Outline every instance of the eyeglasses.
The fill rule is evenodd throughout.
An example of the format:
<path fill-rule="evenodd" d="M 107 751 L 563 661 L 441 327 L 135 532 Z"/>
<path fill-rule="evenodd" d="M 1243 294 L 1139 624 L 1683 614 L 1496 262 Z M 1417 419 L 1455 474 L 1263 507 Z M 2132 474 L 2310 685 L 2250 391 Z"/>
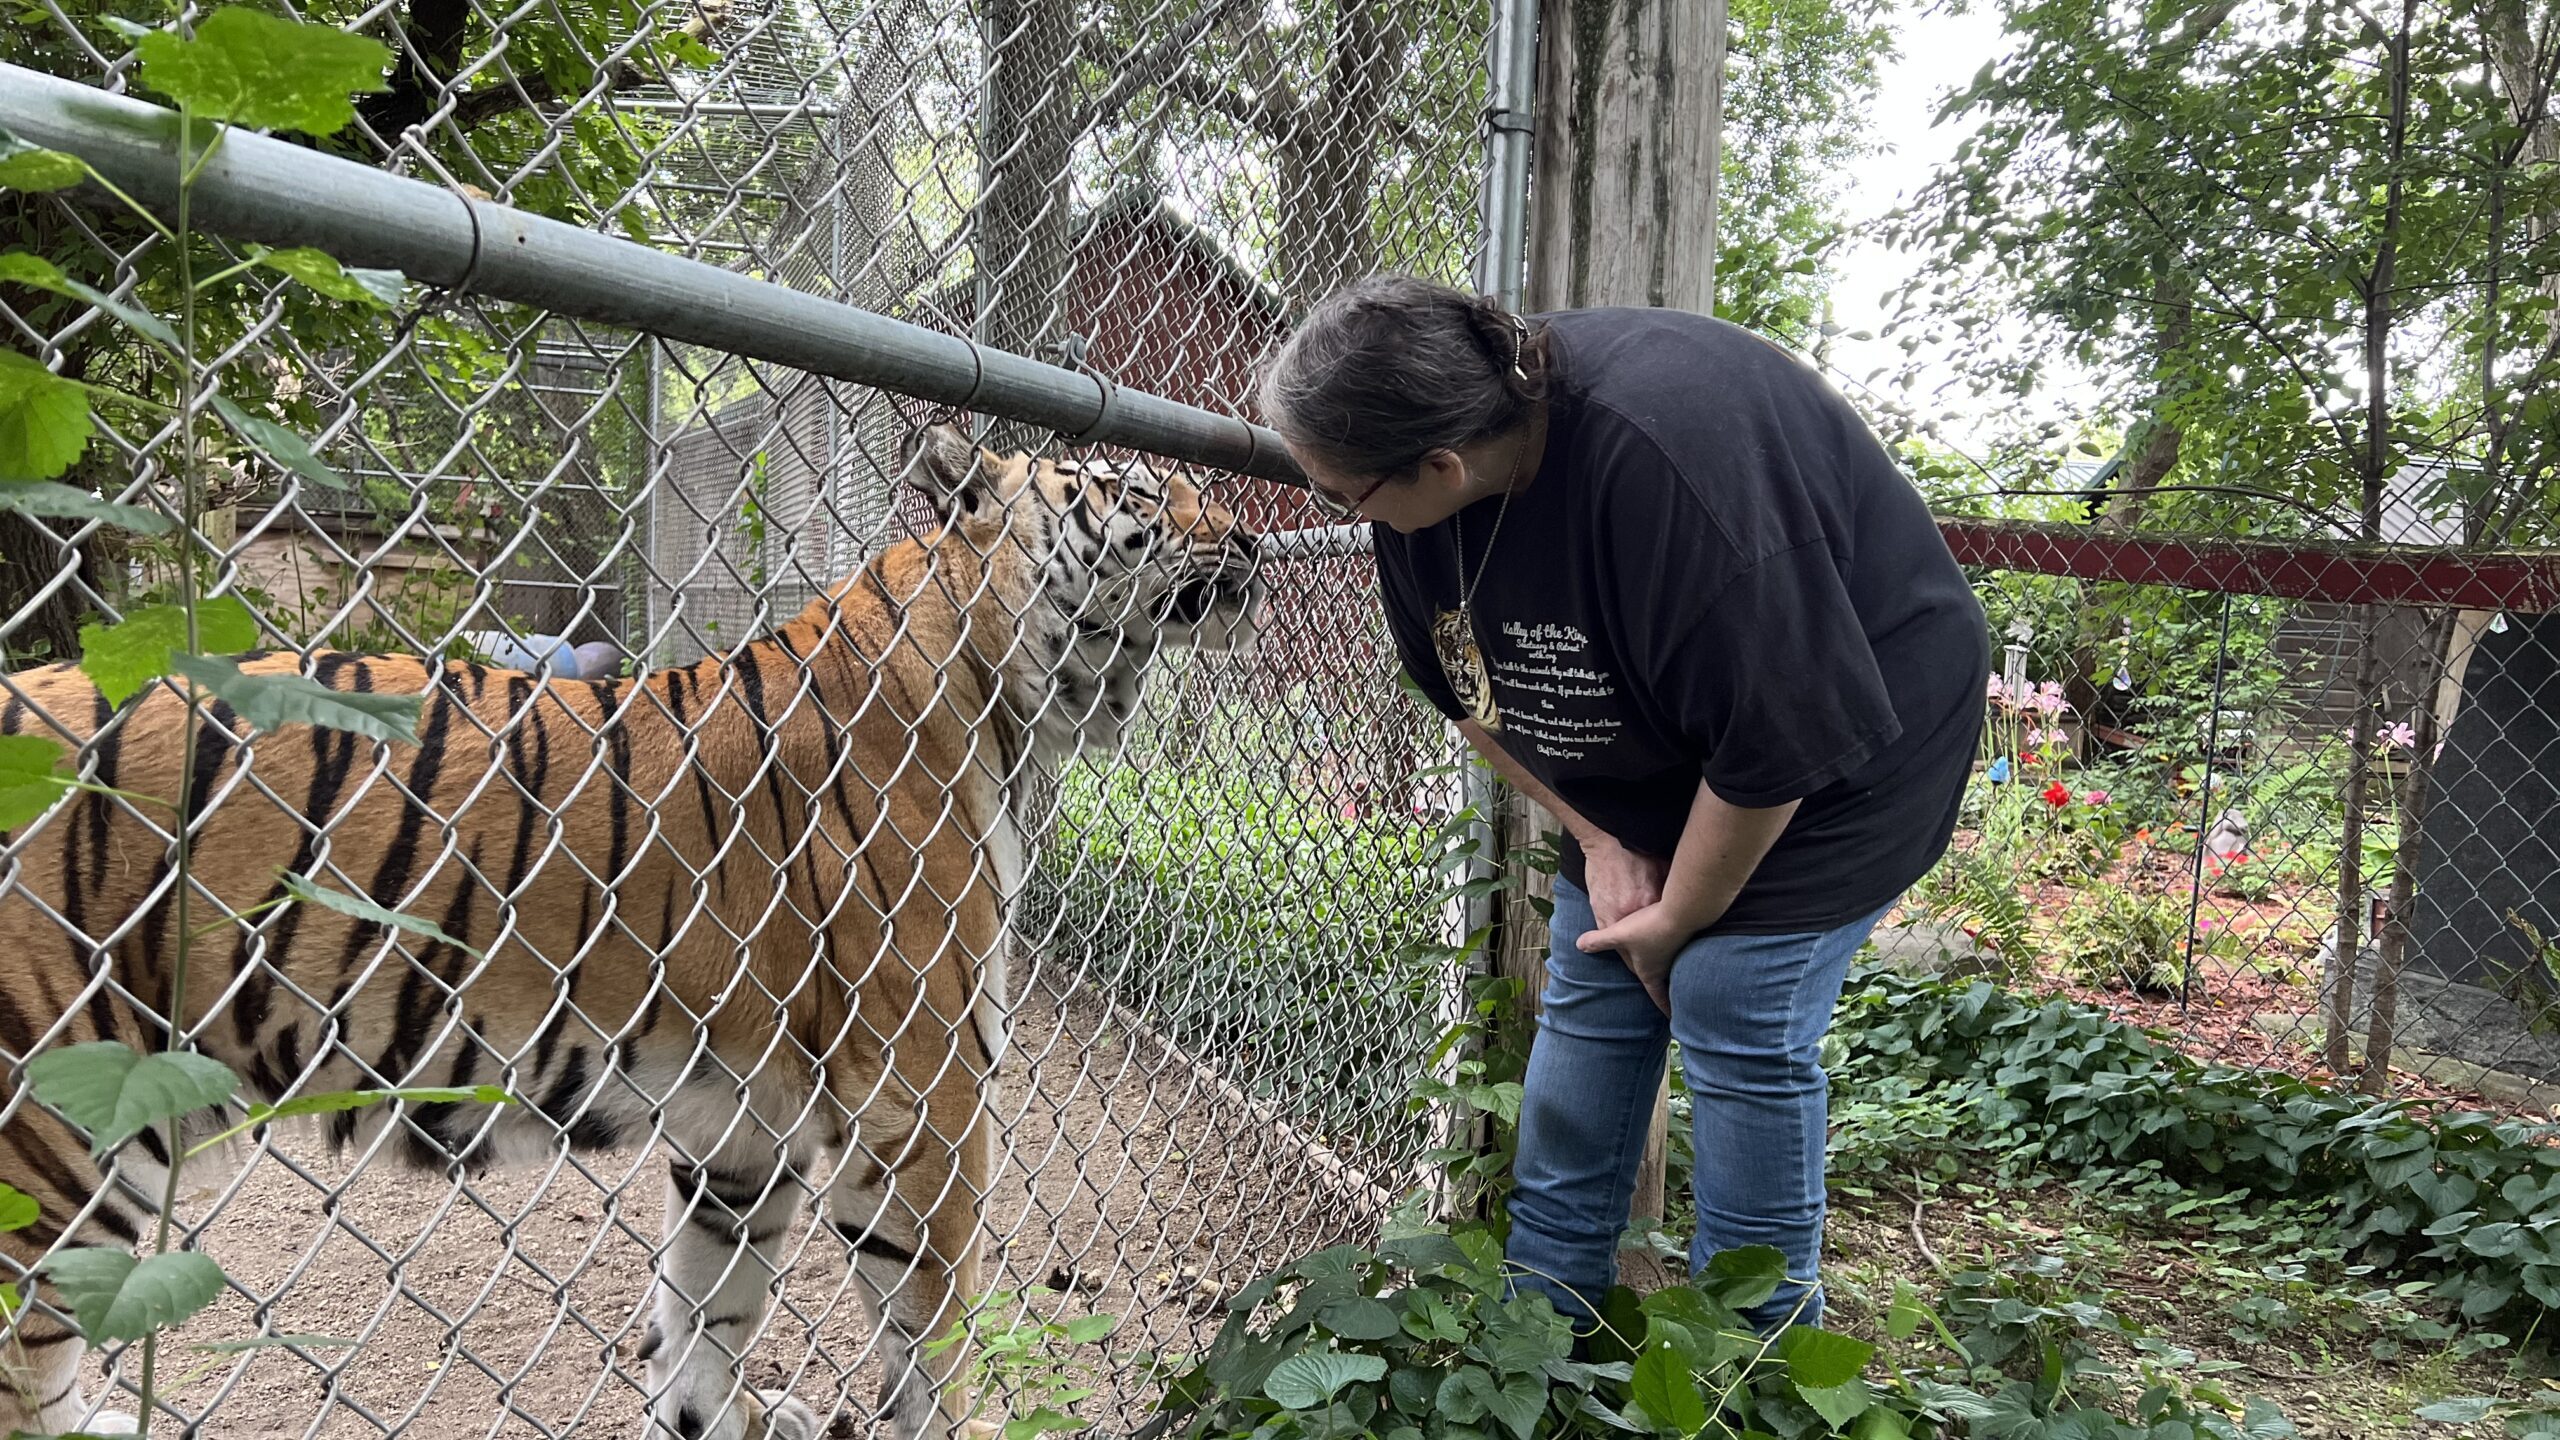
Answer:
<path fill-rule="evenodd" d="M 1308 492 L 1322 510 L 1340 520 L 1357 520 L 1361 518 L 1360 508 L 1391 478 L 1392 471 L 1379 476 L 1357 495 L 1347 501 L 1309 483 Z"/>

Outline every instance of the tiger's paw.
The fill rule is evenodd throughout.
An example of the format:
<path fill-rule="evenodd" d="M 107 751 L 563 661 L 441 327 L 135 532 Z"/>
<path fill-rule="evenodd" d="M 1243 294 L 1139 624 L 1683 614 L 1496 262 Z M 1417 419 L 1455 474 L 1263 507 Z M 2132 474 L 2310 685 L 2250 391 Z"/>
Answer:
<path fill-rule="evenodd" d="M 786 1392 L 775 1390 L 756 1390 L 755 1394 L 761 1426 L 749 1428 L 749 1437 L 761 1436 L 766 1440 L 818 1440 L 824 1432 L 820 1419 L 810 1406 Z"/>

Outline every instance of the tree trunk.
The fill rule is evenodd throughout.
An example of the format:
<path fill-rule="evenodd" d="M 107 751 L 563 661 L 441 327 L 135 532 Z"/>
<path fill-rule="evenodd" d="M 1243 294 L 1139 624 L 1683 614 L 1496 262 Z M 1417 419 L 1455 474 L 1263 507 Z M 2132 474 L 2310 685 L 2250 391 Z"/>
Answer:
<path fill-rule="evenodd" d="M 1401 32 L 1375 0 L 1343 0 L 1319 104 L 1297 104 L 1278 144 L 1280 285 L 1293 304 L 1307 306 L 1371 270 L 1374 248 L 1368 209 L 1378 156 L 1378 135 L 1387 97 L 1406 46 Z"/>
<path fill-rule="evenodd" d="M 1663 307 L 1712 314 L 1727 4 L 1716 0 L 1542 0 L 1527 304 L 1531 311 L 1611 305 Z M 1667 1082 L 1655 1098 L 1655 1113 L 1630 1215 L 1663 1216 Z M 1535 943 L 1513 943 L 1498 958 L 1506 972 L 1533 981 L 1543 978 L 1543 948 Z M 1544 815 L 1525 814 L 1512 822 L 1517 833 L 1553 827 Z M 1534 1026 L 1534 982 L 1519 1024 Z M 1701 1157 L 1699 1163 L 1749 1163 L 1747 1157 Z"/>
<path fill-rule="evenodd" d="M 985 13 L 986 76 L 980 141 L 982 188 L 974 218 L 977 291 L 974 338 L 993 347 L 1040 358 L 1040 345 L 1053 338 L 1066 302 L 1072 217 L 1067 179 L 1080 127 L 1073 93 L 1075 22 L 1071 0 L 989 0 Z M 1037 447 L 1047 436 L 1035 428 L 1006 424 L 995 426 L 988 441 L 1000 450 Z"/>

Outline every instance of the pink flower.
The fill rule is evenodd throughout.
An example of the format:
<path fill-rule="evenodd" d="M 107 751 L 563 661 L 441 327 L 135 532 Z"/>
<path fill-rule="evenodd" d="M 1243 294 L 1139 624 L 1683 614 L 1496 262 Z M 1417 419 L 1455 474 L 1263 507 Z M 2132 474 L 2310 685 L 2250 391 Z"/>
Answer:
<path fill-rule="evenodd" d="M 2108 791 L 2097 789 L 2086 791 L 2083 797 L 2085 803 L 2092 806 L 2102 806 L 2108 803 L 2111 797 Z"/>
<path fill-rule="evenodd" d="M 2006 684 L 2000 675 L 1994 674 L 1987 677 L 1986 700 L 1991 703 L 2006 704 L 2011 700 Z"/>
<path fill-rule="evenodd" d="M 2045 713 L 2058 719 L 2072 708 L 2063 697 L 2061 682 L 2055 681 L 2046 681 L 2038 684 L 2032 697 L 2024 702 L 2028 708 Z"/>
<path fill-rule="evenodd" d="M 1356 822 L 1359 818 L 1359 808 L 1356 800 L 1346 798 L 1341 804 L 1339 810 L 1339 818 L 1345 822 Z"/>
<path fill-rule="evenodd" d="M 2412 726 L 2406 722 L 2397 722 L 2383 730 L 2380 738 L 2385 744 L 2402 749 L 2415 749 L 2415 734 Z"/>

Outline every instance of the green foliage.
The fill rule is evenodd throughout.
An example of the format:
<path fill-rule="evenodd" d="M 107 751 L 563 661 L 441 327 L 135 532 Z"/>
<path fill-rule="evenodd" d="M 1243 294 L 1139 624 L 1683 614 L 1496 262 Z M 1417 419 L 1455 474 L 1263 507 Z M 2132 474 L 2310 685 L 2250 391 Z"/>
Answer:
<path fill-rule="evenodd" d="M 173 656 L 187 650 L 189 614 L 182 606 L 157 605 L 138 608 L 114 625 L 87 624 L 81 628 L 82 669 L 112 705 L 121 706 L 125 700 L 151 682 L 170 673 Z M 198 644 L 209 653 L 231 653 L 252 649 L 259 639 L 255 619 L 238 597 L 226 596 L 201 601 L 194 612 Z"/>
<path fill-rule="evenodd" d="M 2190 938 L 2190 901 L 2184 894 L 2160 894 L 2125 886 L 2101 885 L 2081 894 L 2060 917 L 2053 954 L 2074 974 L 2099 985 L 2122 979 L 2146 994 L 2177 990 L 2183 982 Z"/>
<path fill-rule="evenodd" d="M 2272 1073 L 2199 1063 L 2158 1038 L 2077 1003 L 2026 1000 L 1985 983 L 1946 983 L 1866 970 L 1849 985 L 1829 1048 L 1839 1106 L 1834 1173 L 1905 1173 L 1923 1156 L 1960 1156 L 2013 1173 L 2046 1172 L 2168 1196 L 2199 1192 L 2261 1204 L 2280 1198 L 2318 1203 L 2330 1218 L 2330 1242 L 2377 1270 L 2424 1284 L 2424 1293 L 2475 1323 L 2522 1323 L 2560 1297 L 2560 1155 L 2553 1128 L 2468 1112 L 2432 1114 L 2408 1102 L 2376 1101 Z"/>
<path fill-rule="evenodd" d="M 81 1248 L 54 1252 L 40 1266 L 70 1304 L 83 1335 L 94 1343 L 140 1340 L 157 1331 L 180 1324 L 219 1297 L 227 1281 L 223 1271 L 209 1256 L 190 1252 L 163 1252 L 139 1259 L 123 1250 Z"/>
<path fill-rule="evenodd" d="M 39 193 L 70 188 L 86 179 L 87 168 L 77 157 L 31 145 L 0 126 L 0 188 Z"/>
<path fill-rule="evenodd" d="M 966 1383 L 972 1393 L 999 1399 L 1010 1415 L 999 1427 L 1000 1440 L 1035 1440 L 1043 1434 L 1077 1432 L 1091 1427 L 1072 1413 L 1072 1407 L 1099 1391 L 1102 1369 L 1086 1354 L 1118 1328 L 1118 1317 L 1098 1314 L 1056 1319 L 1036 1312 L 1053 1298 L 1049 1291 L 1021 1293 L 999 1291 L 988 1294 L 975 1317 L 956 1321 L 945 1333 L 926 1342 L 927 1357 L 937 1357 L 974 1333 L 975 1351 Z"/>
<path fill-rule="evenodd" d="M 354 732 L 378 740 L 397 740 L 415 745 L 423 696 L 334 691 L 300 674 L 246 674 L 230 661 L 207 656 L 179 655 L 172 662 L 176 671 L 230 705 L 243 719 L 265 731 L 297 723 Z"/>
<path fill-rule="evenodd" d="M 0 349 L 0 480 L 49 480 L 63 473 L 82 454 L 93 432 L 87 397 L 78 384 L 55 375 L 39 363 L 13 350 Z"/>
<path fill-rule="evenodd" d="M 477 959 L 484 958 L 480 952 L 447 934 L 434 924 L 421 918 L 390 910 L 365 898 L 322 887 L 308 877 L 286 871 L 280 882 L 286 893 L 296 900 L 321 906 L 355 918 L 401 929 L 420 935 Z"/>
<path fill-rule="evenodd" d="M 91 1132 L 92 1154 L 101 1157 L 148 1126 L 228 1101 L 238 1089 L 238 1077 L 218 1060 L 188 1052 L 140 1053 L 117 1041 L 96 1041 L 50 1049 L 28 1061 L 25 1069 L 36 1096 Z"/>
<path fill-rule="evenodd" d="M 52 807 L 69 790 L 73 782 L 60 768 L 67 757 L 60 743 L 45 736 L 0 736 L 0 830 L 12 830 L 33 820 Z"/>
<path fill-rule="evenodd" d="M 143 82 L 197 118 L 264 130 L 296 131 L 325 137 L 346 127 L 355 119 L 350 93 L 386 90 L 385 72 L 394 57 L 379 41 L 326 27 L 279 19 L 251 9 L 229 5 L 200 20 L 191 36 L 165 30 L 148 32 L 136 42 Z"/>

